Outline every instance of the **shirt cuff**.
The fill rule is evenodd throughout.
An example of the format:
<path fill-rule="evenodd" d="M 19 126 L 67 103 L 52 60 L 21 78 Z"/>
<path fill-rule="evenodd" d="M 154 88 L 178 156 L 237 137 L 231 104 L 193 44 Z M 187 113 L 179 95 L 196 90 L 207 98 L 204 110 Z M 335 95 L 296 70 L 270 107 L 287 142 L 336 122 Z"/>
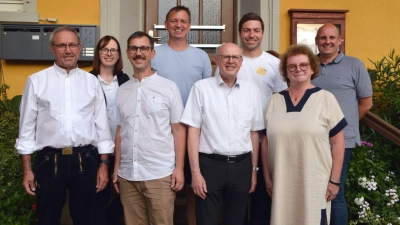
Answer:
<path fill-rule="evenodd" d="M 34 152 L 34 141 L 19 141 L 19 140 L 17 137 L 15 147 L 19 154 L 33 154 Z"/>
<path fill-rule="evenodd" d="M 97 146 L 99 154 L 107 154 L 114 153 L 114 148 L 115 146 L 113 142 L 108 140 L 104 140 L 106 141 L 101 141 L 97 142 Z"/>

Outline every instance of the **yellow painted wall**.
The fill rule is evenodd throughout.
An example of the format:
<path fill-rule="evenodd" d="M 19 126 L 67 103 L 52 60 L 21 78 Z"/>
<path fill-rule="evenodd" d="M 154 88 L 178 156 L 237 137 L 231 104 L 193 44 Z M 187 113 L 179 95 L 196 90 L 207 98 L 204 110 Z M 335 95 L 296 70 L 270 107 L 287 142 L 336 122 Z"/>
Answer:
<path fill-rule="evenodd" d="M 369 62 L 368 58 L 374 61 L 380 60 L 384 56 L 388 54 L 393 47 L 400 55 L 400 29 L 397 24 L 400 19 L 400 13 L 398 12 L 400 8 L 400 1 L 396 0 L 387 0 L 383 1 L 371 0 L 345 0 L 327 1 L 305 0 L 281 0 L 280 17 L 280 52 L 284 52 L 290 44 L 290 17 L 288 11 L 290 9 L 337 9 L 350 10 L 346 15 L 346 55 L 357 57 L 365 63 L 366 67 L 372 68 L 372 64 Z"/>
<path fill-rule="evenodd" d="M 37 11 L 41 18 L 58 18 L 57 24 L 77 24 L 100 25 L 100 0 L 70 0 L 66 1 L 46 0 L 37 0 Z M 28 76 L 52 65 L 54 62 L 46 61 L 29 61 L 1 60 L 5 83 L 9 85 L 8 96 L 13 97 L 11 96 L 22 94 L 25 82 Z M 79 67 L 89 71 L 91 68 L 91 63 L 87 63 L 85 64 L 79 63 Z"/>

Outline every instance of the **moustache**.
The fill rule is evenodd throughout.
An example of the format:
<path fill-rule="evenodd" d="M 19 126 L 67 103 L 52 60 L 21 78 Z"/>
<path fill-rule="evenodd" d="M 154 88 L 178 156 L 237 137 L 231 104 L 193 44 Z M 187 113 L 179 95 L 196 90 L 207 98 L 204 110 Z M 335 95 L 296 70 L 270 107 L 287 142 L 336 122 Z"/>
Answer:
<path fill-rule="evenodd" d="M 137 56 L 133 57 L 133 60 L 139 59 L 146 60 L 146 57 L 143 55 L 135 55 Z"/>

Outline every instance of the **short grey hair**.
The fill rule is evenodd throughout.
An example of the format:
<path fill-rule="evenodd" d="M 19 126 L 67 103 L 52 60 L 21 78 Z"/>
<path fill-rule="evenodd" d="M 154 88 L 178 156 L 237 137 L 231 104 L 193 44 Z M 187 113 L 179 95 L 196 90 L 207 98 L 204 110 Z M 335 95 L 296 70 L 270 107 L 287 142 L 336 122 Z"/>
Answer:
<path fill-rule="evenodd" d="M 78 40 L 78 44 L 81 44 L 81 39 L 79 34 L 74 28 L 67 26 L 61 26 L 57 28 L 50 34 L 50 45 L 54 45 L 54 36 L 58 33 L 62 31 L 69 31 L 75 34 Z"/>

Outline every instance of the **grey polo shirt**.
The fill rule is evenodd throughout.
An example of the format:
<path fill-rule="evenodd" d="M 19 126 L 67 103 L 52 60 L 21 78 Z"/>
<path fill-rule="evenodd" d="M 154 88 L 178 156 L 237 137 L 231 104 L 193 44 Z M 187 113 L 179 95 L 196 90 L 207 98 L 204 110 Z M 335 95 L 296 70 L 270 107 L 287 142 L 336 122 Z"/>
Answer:
<path fill-rule="evenodd" d="M 321 63 L 320 66 L 320 75 L 315 79 L 310 81 L 316 86 L 331 92 L 336 98 L 345 116 L 348 125 L 344 128 L 345 142 L 346 148 L 355 148 L 356 143 L 360 145 L 359 123 L 358 112 L 358 99 L 372 96 L 372 87 L 369 75 L 363 63 L 357 58 L 345 56 L 341 51 L 336 59 L 325 65 Z"/>

